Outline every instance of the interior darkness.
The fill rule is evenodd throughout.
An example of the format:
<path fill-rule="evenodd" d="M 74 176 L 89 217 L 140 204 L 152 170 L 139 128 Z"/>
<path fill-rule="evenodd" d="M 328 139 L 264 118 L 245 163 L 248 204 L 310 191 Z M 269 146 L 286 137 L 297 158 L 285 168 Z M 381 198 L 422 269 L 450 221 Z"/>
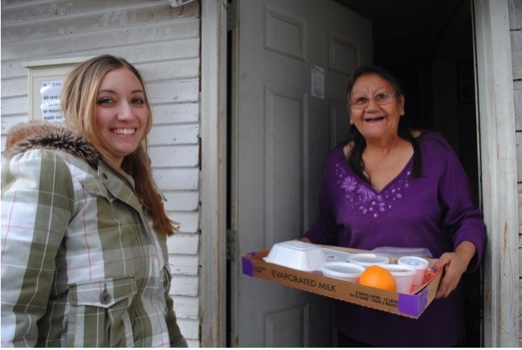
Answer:
<path fill-rule="evenodd" d="M 413 127 L 439 130 L 448 140 L 459 156 L 470 178 L 477 201 L 479 196 L 477 154 L 476 120 L 473 72 L 473 42 L 471 4 L 471 0 L 440 0 L 434 1 L 416 0 L 335 0 L 364 16 L 372 22 L 374 64 L 387 68 L 400 80 L 406 96 L 406 118 Z"/>
<path fill-rule="evenodd" d="M 335 0 L 370 19 L 373 29 L 374 64 L 387 68 L 400 80 L 406 96 L 406 116 L 413 127 L 434 129 L 441 132 L 452 145 L 459 157 L 469 177 L 477 203 L 479 198 L 479 178 L 477 148 L 473 48 L 473 31 L 471 0 L 439 0 L 435 1 L 415 0 Z M 480 347 L 482 343 L 482 319 L 483 301 L 480 272 L 472 275 L 464 275 L 462 281 L 465 292 L 465 308 L 467 337 L 462 345 L 466 347 Z"/>
<path fill-rule="evenodd" d="M 406 116 L 411 126 L 419 129 L 426 128 L 438 130 L 446 137 L 457 153 L 469 177 L 477 203 L 479 198 L 479 178 L 477 148 L 473 48 L 473 32 L 471 0 L 334 0 L 368 18 L 372 22 L 373 34 L 373 52 L 374 64 L 388 68 L 400 81 L 406 96 Z M 462 346 L 467 347 L 480 347 L 482 343 L 482 311 L 483 300 L 481 282 L 481 272 L 468 276 L 463 276 L 462 282 L 465 290 L 465 304 L 466 324 L 468 336 Z M 234 342 L 227 338 L 227 347 L 231 346 Z M 229 317 L 227 317 L 227 328 L 230 329 Z"/>
<path fill-rule="evenodd" d="M 400 80 L 406 96 L 406 116 L 413 127 L 421 129 L 425 128 L 438 130 L 447 138 L 457 153 L 469 177 L 477 203 L 479 198 L 479 187 L 473 53 L 472 9 L 470 0 L 442 0 L 432 1 L 410 0 L 336 0 L 371 20 L 373 28 L 374 64 L 387 68 Z M 480 347 L 482 343 L 482 319 L 483 301 L 481 283 L 481 272 L 463 276 L 462 281 L 465 293 L 465 308 L 467 337 L 462 345 L 466 347 Z"/>

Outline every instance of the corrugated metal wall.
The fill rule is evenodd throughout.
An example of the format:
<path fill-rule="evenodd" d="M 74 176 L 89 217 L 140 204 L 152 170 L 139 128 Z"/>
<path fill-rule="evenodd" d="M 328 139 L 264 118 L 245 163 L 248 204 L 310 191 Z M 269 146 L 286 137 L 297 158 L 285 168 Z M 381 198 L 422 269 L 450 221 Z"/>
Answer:
<path fill-rule="evenodd" d="M 23 66 L 24 62 L 40 61 L 79 57 L 88 57 L 106 53 L 124 57 L 142 72 L 153 103 L 154 125 L 150 138 L 150 150 L 155 179 L 168 200 L 166 207 L 171 218 L 181 223 L 181 232 L 169 240 L 170 261 L 174 275 L 172 291 L 180 326 L 191 347 L 199 347 L 199 283 L 198 268 L 199 226 L 199 103 L 200 61 L 200 12 L 198 0 L 173 9 L 168 0 L 17 0 L 1 0 L 1 37 L 2 41 L 1 74 L 1 133 L 3 141 L 9 128 L 19 122 L 28 120 L 28 70 Z M 2 141 L 2 152 L 5 146 Z"/>

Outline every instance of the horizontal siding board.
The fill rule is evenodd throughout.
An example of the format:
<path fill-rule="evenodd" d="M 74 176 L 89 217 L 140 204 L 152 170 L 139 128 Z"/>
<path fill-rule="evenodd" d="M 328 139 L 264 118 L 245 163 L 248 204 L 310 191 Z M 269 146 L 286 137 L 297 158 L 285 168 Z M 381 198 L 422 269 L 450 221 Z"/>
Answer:
<path fill-rule="evenodd" d="M 193 144 L 197 144 L 199 135 L 199 125 L 187 124 L 181 124 L 179 125 L 164 125 L 160 127 L 153 127 L 149 135 L 149 139 L 150 145 L 170 145 Z"/>
<path fill-rule="evenodd" d="M 199 315 L 199 298 L 194 298 L 183 296 L 177 296 L 174 301 L 174 308 L 178 317 L 190 319 L 197 319 Z"/>
<path fill-rule="evenodd" d="M 150 97 L 150 99 L 153 104 L 158 103 L 167 103 L 190 102 L 195 102 L 199 101 L 199 79 L 194 79 L 192 80 L 185 80 L 169 82 L 148 83 L 147 87 Z"/>
<path fill-rule="evenodd" d="M 136 63 L 136 67 L 140 70 L 145 80 L 149 83 L 152 81 L 176 80 L 199 77 L 199 58 L 194 58 L 190 59 L 171 61 L 156 62 L 140 65 Z M 150 52 L 149 55 L 155 55 L 155 52 Z"/>
<path fill-rule="evenodd" d="M 175 169 L 166 168 L 164 169 L 153 169 L 153 175 L 155 180 L 158 187 L 164 191 L 167 190 L 198 190 L 199 182 L 199 169 L 195 168 L 180 169 L 174 168 Z"/>
<path fill-rule="evenodd" d="M 32 6 L 31 12 L 36 15 L 30 17 L 28 22 L 13 20 L 13 17 L 7 17 L 7 22 L 3 23 L 2 34 L 2 42 L 10 43 L 19 41 L 29 37 L 33 40 L 44 40 L 55 37 L 67 38 L 90 33 L 97 33 L 110 31 L 136 27 L 154 26 L 158 23 L 171 21 L 175 20 L 179 22 L 184 16 L 193 20 L 198 9 L 198 3 L 188 4 L 185 8 L 172 8 L 167 1 L 153 2 L 139 6 L 131 6 L 132 4 L 95 7 L 91 6 L 81 9 L 77 5 L 86 4 L 91 5 L 89 1 L 76 0 L 70 8 L 78 10 L 77 14 L 65 11 L 63 15 L 56 16 L 47 11 L 38 11 L 41 6 Z M 112 1 L 106 1 L 106 5 L 112 5 Z M 4 12 L 2 12 L 2 22 L 4 22 Z M 20 17 L 25 16 L 21 12 Z"/>
<path fill-rule="evenodd" d="M 199 239 L 199 235 L 195 234 L 190 234 L 179 232 L 168 238 L 167 242 L 169 253 L 174 255 L 178 254 L 189 255 L 194 255 L 198 253 Z M 175 215 L 172 219 L 176 219 Z M 184 221 L 182 217 L 180 221 Z"/>
<path fill-rule="evenodd" d="M 2 131 L 4 132 L 5 131 L 6 132 L 14 126 L 19 123 L 21 123 L 27 121 L 27 115 L 12 115 L 8 117 L 3 116 L 0 118 Z M 6 140 L 4 139 L 5 134 L 3 132 L 2 135 L 2 140 Z M 2 152 L 4 147 L 3 143 L 5 142 L 2 142 Z"/>
<path fill-rule="evenodd" d="M 172 273 L 177 275 L 196 276 L 198 275 L 199 256 L 195 255 L 169 255 L 169 265 Z"/>
<path fill-rule="evenodd" d="M 199 339 L 199 324 L 197 320 L 187 319 L 178 319 L 178 324 L 182 333 L 185 338 L 189 338 L 187 340 L 189 347 L 199 347 L 199 345 L 194 345 L 194 342 L 189 339 Z M 176 300 L 177 298 L 178 297 L 173 298 Z"/>
<path fill-rule="evenodd" d="M 184 78 L 195 77 L 199 75 L 199 57 L 197 57 L 199 46 L 198 38 L 190 38 L 192 39 L 175 40 L 168 43 L 149 43 L 139 47 L 134 46 L 122 47 L 114 47 L 109 50 L 104 49 L 91 51 L 80 56 L 83 57 L 92 57 L 107 53 L 126 58 L 132 57 L 132 62 L 140 71 L 145 77 L 150 76 L 150 80 L 155 79 L 160 80 L 166 77 L 177 79 Z M 21 59 L 5 61 L 2 67 L 2 76 L 4 79 L 23 78 L 27 79 L 28 68 L 24 67 L 24 63 L 33 61 L 35 59 L 20 60 Z M 154 72 L 154 64 L 161 65 L 158 72 Z M 150 62 L 151 57 L 161 62 Z M 160 73 L 164 74 L 162 77 Z"/>
<path fill-rule="evenodd" d="M 36 55 L 42 59 L 50 59 L 58 57 L 65 58 L 94 55 L 101 52 L 106 53 L 112 53 L 117 42 L 120 47 L 133 45 L 139 47 L 149 42 L 164 42 L 167 46 L 169 41 L 188 38 L 197 38 L 199 34 L 199 21 L 192 19 L 177 22 L 173 21 L 159 25 L 149 26 L 145 26 L 137 28 L 126 28 L 116 29 L 99 33 L 83 33 L 79 35 L 73 35 L 65 37 L 48 37 L 44 40 L 38 39 L 37 40 L 27 39 L 23 42 L 16 42 L 12 43 L 2 42 L 2 60 L 18 60 L 21 62 L 34 61 Z M 104 38 L 99 38 L 101 33 Z M 149 56 L 149 61 L 154 57 Z"/>
<path fill-rule="evenodd" d="M 199 209 L 199 193 L 196 191 L 188 191 L 180 192 L 164 191 L 163 194 L 167 200 L 164 204 L 165 209 L 168 211 L 185 211 L 190 212 L 195 211 Z"/>
<path fill-rule="evenodd" d="M 117 55 L 125 57 L 133 57 L 133 61 L 138 67 L 141 62 L 150 62 L 152 57 L 156 61 L 179 60 L 194 58 L 199 58 L 199 37 L 189 37 L 187 38 L 172 38 L 158 42 L 145 42 L 138 45 L 132 44 L 126 47 L 119 47 L 111 49 Z M 197 22 L 190 22 L 191 31 L 197 29 Z M 150 56 L 152 52 L 154 56 Z M 102 50 L 107 52 L 107 49 Z M 98 54 L 102 52 L 95 52 Z"/>
<path fill-rule="evenodd" d="M 179 229 L 180 233 L 193 235 L 197 233 L 199 229 L 199 213 L 195 211 L 193 212 L 171 211 L 167 211 L 167 215 L 173 220 L 179 223 Z M 173 253 L 177 252 L 181 254 L 196 254 L 197 250 L 197 245 L 196 247 L 196 251 L 192 251 L 190 247 L 186 246 L 187 250 L 183 250 L 178 252 L 178 250 L 170 251 Z"/>
<path fill-rule="evenodd" d="M 192 123 L 199 122 L 199 103 L 179 103 L 177 104 L 157 104 L 153 106 L 153 111 L 154 125 L 162 125 L 176 123 Z"/>
<path fill-rule="evenodd" d="M 180 328 L 186 339 L 188 348 L 200 348 L 201 346 L 199 340 L 193 339 L 188 338 L 183 331 L 184 330 Z M 195 321 L 190 323 L 191 326 L 194 325 Z M 199 325 L 196 325 L 198 328 L 199 330 Z M 197 339 L 199 339 L 198 337 Z"/>
<path fill-rule="evenodd" d="M 23 69 L 25 74 L 12 79 L 3 79 L 1 88 L 2 90 L 2 98 L 21 97 L 27 97 L 28 91 L 28 80 L 27 69 Z"/>
<path fill-rule="evenodd" d="M 61 17 L 66 16 L 80 15 L 90 10 L 88 9 L 99 10 L 106 10 L 123 7 L 152 4 L 166 2 L 163 0 L 92 0 L 87 1 L 77 0 L 50 0 L 39 1 L 35 7 L 34 0 L 29 0 L 25 1 L 21 0 L 16 1 L 8 0 L 2 2 L 3 7 L 2 14 L 2 21 L 6 21 L 16 23 L 22 23 L 27 20 L 35 21 L 44 19 Z M 5 6 L 7 4 L 10 6 Z"/>
<path fill-rule="evenodd" d="M 182 74 L 178 77 L 190 77 L 194 76 L 194 70 L 199 67 L 199 38 L 187 38 L 189 39 L 173 40 L 166 42 L 153 42 L 122 47 L 113 47 L 109 49 L 95 49 L 81 54 L 71 55 L 70 53 L 61 57 L 92 57 L 107 53 L 126 58 L 132 57 L 132 62 L 143 74 L 143 69 L 142 64 L 151 62 L 151 57 L 158 61 L 164 61 L 175 67 Z M 34 61 L 33 57 L 22 60 L 18 58 L 11 60 L 4 60 L 2 67 L 2 78 L 6 79 L 11 78 L 27 78 L 27 68 L 23 66 L 23 62 L 29 62 Z M 3 55 L 10 49 L 3 44 Z M 169 71 L 162 71 L 172 77 L 170 70 L 170 66 L 166 66 Z M 196 72 L 196 77 L 199 73 L 200 72 Z M 48 59 L 44 57 L 42 60 Z"/>
<path fill-rule="evenodd" d="M 20 97 L 14 97 L 10 98 L 2 99 L 1 108 L 2 118 L 7 115 L 28 115 L 28 105 L 27 96 Z"/>
<path fill-rule="evenodd" d="M 198 296 L 199 281 L 197 276 L 189 276 L 173 275 L 172 280 L 170 292 L 171 295 L 179 295 L 190 296 L 194 297 Z"/>
<path fill-rule="evenodd" d="M 199 163 L 199 148 L 196 144 L 192 146 L 182 146 L 172 147 L 158 146 L 160 147 L 151 146 L 149 152 L 153 168 L 170 167 L 196 167 Z"/>

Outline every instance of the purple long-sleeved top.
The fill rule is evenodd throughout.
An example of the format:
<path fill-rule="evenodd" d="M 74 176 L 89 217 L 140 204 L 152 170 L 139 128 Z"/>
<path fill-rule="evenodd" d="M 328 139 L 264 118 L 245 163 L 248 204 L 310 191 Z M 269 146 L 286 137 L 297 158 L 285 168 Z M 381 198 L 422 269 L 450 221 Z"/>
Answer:
<path fill-rule="evenodd" d="M 485 226 L 480 211 L 474 204 L 470 185 L 467 176 L 456 155 L 443 137 L 437 132 L 424 132 L 418 139 L 422 162 L 422 177 L 411 179 L 413 157 L 401 173 L 379 192 L 356 176 L 348 166 L 343 151 L 343 145 L 339 145 L 331 153 L 325 166 L 322 187 L 319 200 L 320 216 L 305 235 L 312 243 L 334 245 L 369 250 L 383 246 L 428 248 L 434 258 L 438 258 L 445 252 L 453 251 L 463 241 L 471 241 L 475 246 L 477 251 L 466 272 L 475 272 L 481 261 L 486 242 Z M 378 346 L 453 346 L 465 336 L 462 293 L 460 286 L 446 298 L 434 300 L 417 320 L 336 300 L 335 326 L 346 335 L 359 341 Z"/>

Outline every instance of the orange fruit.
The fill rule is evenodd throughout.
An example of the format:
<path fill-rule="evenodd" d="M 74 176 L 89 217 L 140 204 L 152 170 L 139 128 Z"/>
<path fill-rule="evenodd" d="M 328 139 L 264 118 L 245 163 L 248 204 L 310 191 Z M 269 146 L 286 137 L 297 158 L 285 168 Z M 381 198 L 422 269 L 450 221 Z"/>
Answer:
<path fill-rule="evenodd" d="M 376 265 L 371 265 L 364 270 L 359 279 L 359 284 L 363 285 L 377 288 L 392 291 L 396 291 L 396 284 L 395 280 L 390 271 L 380 266 Z"/>

